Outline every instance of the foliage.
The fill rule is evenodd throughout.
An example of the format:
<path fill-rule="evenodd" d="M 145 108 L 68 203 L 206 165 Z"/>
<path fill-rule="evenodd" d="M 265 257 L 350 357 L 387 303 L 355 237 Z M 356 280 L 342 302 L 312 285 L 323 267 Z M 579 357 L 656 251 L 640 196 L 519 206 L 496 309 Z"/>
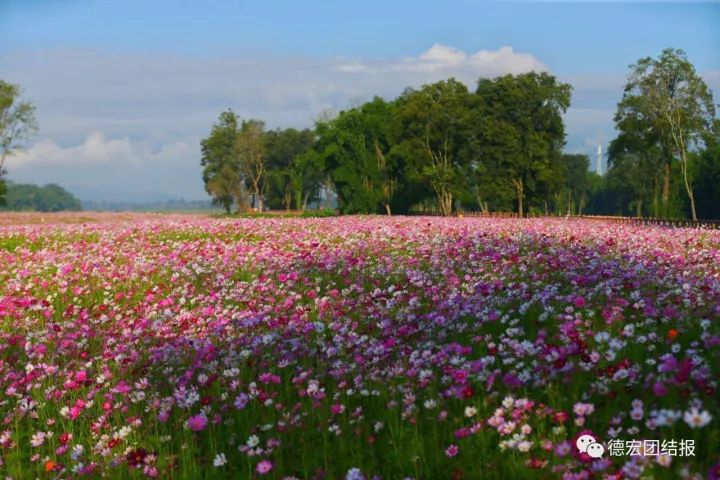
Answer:
<path fill-rule="evenodd" d="M 0 205 L 4 200 L 4 196 L 7 190 L 4 179 L 5 173 L 5 164 L 8 158 L 21 149 L 22 143 L 37 131 L 37 123 L 35 117 L 35 106 L 29 102 L 20 100 L 21 90 L 19 86 L 8 83 L 0 79 Z"/>
<path fill-rule="evenodd" d="M 264 183 L 264 188 L 268 207 L 272 209 L 303 209 L 308 200 L 316 200 L 319 183 L 322 176 L 321 168 L 314 168 L 309 152 L 315 141 L 315 135 L 313 131 L 308 129 L 300 130 L 290 128 L 273 130 L 266 133 L 267 173 Z"/>
<path fill-rule="evenodd" d="M 372 101 L 355 108 L 342 112 L 335 118 L 317 125 L 318 140 L 316 150 L 322 159 L 325 169 L 337 191 L 341 211 L 345 213 L 378 213 L 382 211 L 390 213 L 392 198 L 396 191 L 399 170 L 398 157 L 389 155 L 392 144 L 391 133 L 395 111 L 395 105 L 376 96 Z"/>
<path fill-rule="evenodd" d="M 546 198 L 559 189 L 560 158 L 565 139 L 565 133 L 562 115 L 569 107 L 572 88 L 567 84 L 560 83 L 551 74 L 531 72 L 527 74 L 503 76 L 492 80 L 484 79 L 479 80 L 476 92 L 479 98 L 480 111 L 479 154 L 480 162 L 491 165 L 490 173 L 501 176 L 515 187 L 519 214 L 523 214 L 526 200 L 535 201 L 534 195 Z"/>
<path fill-rule="evenodd" d="M 341 213 L 401 213 L 437 210 L 448 216 L 455 210 L 515 211 L 521 214 L 613 214 L 663 217 L 718 216 L 715 185 L 719 182 L 715 150 L 720 133 L 711 94 L 681 50 L 667 49 L 657 59 L 645 58 L 634 64 L 615 117 L 618 134 L 608 147 L 608 172 L 602 177 L 589 171 L 590 161 L 586 155 L 563 153 L 566 137 L 563 116 L 570 106 L 572 87 L 550 74 L 537 72 L 479 79 L 474 93 L 454 78 L 407 89 L 392 101 L 378 97 L 339 113 L 320 117 L 312 130 L 281 129 L 265 132 L 261 121 L 239 121 L 234 112 L 224 112 L 208 139 L 203 140 L 203 163 L 206 186 L 227 209 L 234 198 L 247 200 L 247 190 L 273 209 L 304 209 L 308 206 L 336 207 Z"/>
<path fill-rule="evenodd" d="M 452 78 L 448 80 L 425 85 L 418 90 L 407 89 L 398 100 L 397 122 L 399 134 L 397 140 L 398 150 L 402 151 L 407 161 L 406 171 L 410 179 L 430 187 L 436 198 L 439 209 L 446 216 L 452 212 L 454 198 L 467 187 L 464 172 L 469 168 L 470 150 L 474 145 L 470 137 L 471 131 L 472 97 L 465 85 Z"/>
<path fill-rule="evenodd" d="M 235 145 L 239 169 L 239 173 L 241 177 L 240 183 L 244 185 L 246 178 L 248 182 L 252 196 L 252 207 L 260 211 L 263 211 L 263 194 L 262 183 L 265 176 L 266 163 L 266 151 L 264 127 L 264 122 L 257 120 L 243 120 L 239 132 L 237 133 Z"/>
<path fill-rule="evenodd" d="M 59 186 L 54 184 L 49 184 L 42 187 L 36 185 L 7 182 L 6 204 L 1 207 L 3 210 L 16 211 L 29 211 L 52 212 L 71 210 L 78 211 L 82 209 L 80 201 L 70 193 Z"/>
<path fill-rule="evenodd" d="M 658 170 L 656 163 L 661 165 L 663 178 L 662 199 L 664 214 L 668 213 L 670 197 L 670 186 L 671 162 L 676 159 L 679 163 L 683 186 L 689 199 L 691 218 L 697 219 L 690 167 L 689 153 L 701 145 L 708 132 L 712 131 L 715 118 L 715 107 L 712 94 L 682 50 L 666 48 L 656 60 L 649 57 L 641 59 L 633 66 L 615 117 L 620 136 L 631 138 L 620 140 L 625 150 L 635 154 L 628 159 L 640 163 L 639 168 L 647 174 Z M 647 186 L 636 186 L 638 197 L 647 196 Z M 643 202 L 642 198 L 637 198 L 637 202 Z"/>
<path fill-rule="evenodd" d="M 239 169 L 236 144 L 238 133 L 238 117 L 231 109 L 221 113 L 218 122 L 213 125 L 209 136 L 201 141 L 201 164 L 203 168 L 202 174 L 206 189 L 213 199 L 213 203 L 221 205 L 228 214 L 235 200 L 239 207 L 245 204 L 244 193 L 244 187 Z"/>

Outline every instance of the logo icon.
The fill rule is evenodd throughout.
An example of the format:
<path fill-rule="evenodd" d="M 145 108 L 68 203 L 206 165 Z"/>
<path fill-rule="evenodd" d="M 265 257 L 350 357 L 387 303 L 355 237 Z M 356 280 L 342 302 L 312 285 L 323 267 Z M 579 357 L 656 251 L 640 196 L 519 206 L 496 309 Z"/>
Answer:
<path fill-rule="evenodd" d="M 576 446 L 581 453 L 586 453 L 590 457 L 596 459 L 602 457 L 605 451 L 604 446 L 596 441 L 596 439 L 592 435 L 586 434 L 582 434 L 576 441 Z"/>

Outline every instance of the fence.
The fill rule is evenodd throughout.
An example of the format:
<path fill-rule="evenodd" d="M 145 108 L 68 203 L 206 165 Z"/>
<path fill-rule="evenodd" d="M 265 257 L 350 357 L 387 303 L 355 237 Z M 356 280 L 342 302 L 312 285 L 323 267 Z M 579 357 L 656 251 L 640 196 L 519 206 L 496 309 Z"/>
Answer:
<path fill-rule="evenodd" d="M 700 220 L 696 221 L 685 219 L 667 219 L 647 217 L 612 216 L 594 215 L 577 215 L 573 216 L 561 215 L 538 215 L 527 218 L 566 218 L 592 220 L 638 225 L 652 225 L 663 226 L 673 228 L 691 228 L 720 229 L 720 220 Z M 470 217 L 493 218 L 520 218 L 519 214 L 508 212 L 453 212 L 452 217 Z M 443 216 L 439 210 L 428 210 L 424 211 L 412 212 L 413 215 L 436 216 Z"/>

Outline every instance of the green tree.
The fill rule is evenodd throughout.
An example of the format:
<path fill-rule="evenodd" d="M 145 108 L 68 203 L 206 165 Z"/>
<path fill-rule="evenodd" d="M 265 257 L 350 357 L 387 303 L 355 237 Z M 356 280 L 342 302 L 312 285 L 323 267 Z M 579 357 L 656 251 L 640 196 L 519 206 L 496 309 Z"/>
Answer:
<path fill-rule="evenodd" d="M 452 78 L 447 80 L 425 85 L 418 90 L 407 89 L 397 101 L 397 127 L 396 152 L 406 159 L 408 180 L 427 185 L 435 195 L 439 209 L 443 215 L 450 215 L 453 210 L 453 202 L 455 197 L 467 190 L 466 174 L 470 167 L 471 159 L 470 147 L 472 143 L 469 139 L 472 133 L 472 97 L 465 85 Z"/>
<path fill-rule="evenodd" d="M 636 216 L 643 216 L 643 212 L 658 217 L 669 214 L 673 208 L 668 201 L 670 196 L 670 184 L 665 185 L 662 176 L 663 165 L 670 167 L 667 151 L 659 141 L 658 137 L 643 129 L 641 124 L 633 118 L 625 118 L 622 122 L 622 128 L 618 136 L 610 142 L 608 150 L 608 165 L 607 180 L 608 186 L 613 192 L 617 202 L 616 206 L 622 214 L 629 213 L 625 210 L 635 211 Z M 665 178 L 669 180 L 669 175 Z"/>
<path fill-rule="evenodd" d="M 266 133 L 267 168 L 266 183 L 267 204 L 270 208 L 290 210 L 294 205 L 299 209 L 306 197 L 303 192 L 307 189 L 307 197 L 311 196 L 309 192 L 318 190 L 307 183 L 307 177 L 312 176 L 312 172 L 307 163 L 305 157 L 314 144 L 315 138 L 314 132 L 308 129 L 300 130 L 289 128 L 270 131 Z"/>
<path fill-rule="evenodd" d="M 318 138 L 317 150 L 322 157 L 325 169 L 337 191 L 341 210 L 346 213 L 376 213 L 380 211 L 391 214 L 391 203 L 397 187 L 397 179 L 401 157 L 389 155 L 392 147 L 391 130 L 393 126 L 394 104 L 375 96 L 373 100 L 355 108 L 342 112 L 334 119 L 318 122 L 316 129 Z"/>
<path fill-rule="evenodd" d="M 6 205 L 2 208 L 5 210 L 16 211 L 32 211 L 51 212 L 71 210 L 72 211 L 78 211 L 82 209 L 80 201 L 73 195 L 61 187 L 55 184 L 49 184 L 42 187 L 30 184 L 17 184 L 12 182 L 8 182 Z"/>
<path fill-rule="evenodd" d="M 492 79 L 479 79 L 476 93 L 479 103 L 477 114 L 479 161 L 485 164 L 485 170 L 491 174 L 485 182 L 492 185 L 503 179 L 514 187 L 519 214 L 524 216 L 526 200 L 536 195 L 545 202 L 560 186 L 559 177 L 561 150 L 565 142 L 565 131 L 562 115 L 569 107 L 572 89 L 570 85 L 558 82 L 551 74 L 531 72 L 519 75 L 508 75 Z"/>
<path fill-rule="evenodd" d="M 20 100 L 21 91 L 20 87 L 0 80 L 0 203 L 4 202 L 4 195 L 7 189 L 4 182 L 5 168 L 5 163 L 7 159 L 21 149 L 22 143 L 37 131 L 37 123 L 35 117 L 35 107 L 29 102 Z"/>
<path fill-rule="evenodd" d="M 588 202 L 591 188 L 591 182 L 589 169 L 590 159 L 586 154 L 563 154 L 561 161 L 561 177 L 563 181 L 562 191 L 558 193 L 558 197 L 556 202 L 560 212 L 566 213 L 569 215 L 581 215 Z"/>
<path fill-rule="evenodd" d="M 205 184 L 206 191 L 212 196 L 214 204 L 221 205 L 229 214 L 234 201 L 240 210 L 247 202 L 243 179 L 241 174 L 237 146 L 237 141 L 239 130 L 239 118 L 231 109 L 220 114 L 219 121 L 213 125 L 210 135 L 201 141 L 201 164 L 203 168 L 203 180 Z"/>
<path fill-rule="evenodd" d="M 294 193 L 295 209 L 303 211 L 307 208 L 308 202 L 315 201 L 319 201 L 319 193 L 322 182 L 326 176 L 323 157 L 313 148 L 295 157 L 291 165 L 291 176 Z"/>
<path fill-rule="evenodd" d="M 696 220 L 697 216 L 689 163 L 689 153 L 700 145 L 704 136 L 712 129 L 715 118 L 715 106 L 713 102 L 712 93 L 687 58 L 686 53 L 678 49 L 665 49 L 657 59 L 648 57 L 641 59 L 633 66 L 615 117 L 618 128 L 621 132 L 625 121 L 630 120 L 642 126 L 644 131 L 658 138 L 660 144 L 673 155 L 667 157 L 664 164 L 663 201 L 666 211 L 669 200 L 670 188 L 671 159 L 675 159 L 679 162 L 683 185 L 689 201 L 692 219 Z"/>
<path fill-rule="evenodd" d="M 720 144 L 714 144 L 702 151 L 695 154 L 694 159 L 696 174 L 697 210 L 699 218 L 714 219 L 720 219 Z"/>
<path fill-rule="evenodd" d="M 257 120 L 244 120 L 241 125 L 240 130 L 237 134 L 235 145 L 241 174 L 248 181 L 252 196 L 252 206 L 259 210 L 263 210 L 263 183 L 266 167 L 266 146 L 265 139 L 264 122 Z"/>

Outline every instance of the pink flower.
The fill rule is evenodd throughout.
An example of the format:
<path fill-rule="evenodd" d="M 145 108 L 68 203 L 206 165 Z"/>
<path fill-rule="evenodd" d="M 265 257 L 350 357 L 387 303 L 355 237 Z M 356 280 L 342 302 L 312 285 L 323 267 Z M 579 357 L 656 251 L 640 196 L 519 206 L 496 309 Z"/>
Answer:
<path fill-rule="evenodd" d="M 273 464 L 269 461 L 267 460 L 263 460 L 256 466 L 256 470 L 260 475 L 269 473 L 272 469 L 273 468 Z"/>
<path fill-rule="evenodd" d="M 446 457 L 447 456 L 451 458 L 456 456 L 460 448 L 456 445 L 452 444 L 445 450 Z"/>
<path fill-rule="evenodd" d="M 201 431 L 205 429 L 208 423 L 207 419 L 204 415 L 200 414 L 195 416 L 190 417 L 187 421 L 187 424 L 190 429 L 194 431 Z"/>

